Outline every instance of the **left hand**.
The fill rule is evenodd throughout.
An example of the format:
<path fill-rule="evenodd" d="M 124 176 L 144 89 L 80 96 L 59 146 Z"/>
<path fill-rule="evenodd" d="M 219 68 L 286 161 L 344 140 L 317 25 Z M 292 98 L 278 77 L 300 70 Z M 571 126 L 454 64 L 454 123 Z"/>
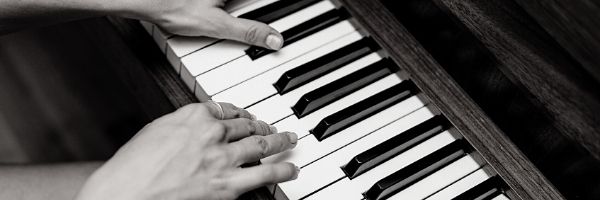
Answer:
<path fill-rule="evenodd" d="M 235 199 L 238 195 L 261 186 L 292 180 L 297 177 L 299 168 L 290 163 L 273 163 L 244 168 L 239 167 L 243 164 L 257 161 L 262 158 L 293 148 L 297 141 L 297 135 L 293 133 L 277 133 L 276 129 L 263 122 L 254 120 L 247 111 L 223 102 L 217 107 L 213 102 L 189 105 L 156 120 L 142 129 L 109 160 L 90 177 L 79 194 L 77 199 Z"/>

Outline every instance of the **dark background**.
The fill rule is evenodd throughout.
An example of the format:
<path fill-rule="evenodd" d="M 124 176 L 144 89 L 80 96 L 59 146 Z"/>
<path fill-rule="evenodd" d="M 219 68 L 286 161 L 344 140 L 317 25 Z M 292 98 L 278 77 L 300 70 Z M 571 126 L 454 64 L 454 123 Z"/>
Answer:
<path fill-rule="evenodd" d="M 132 56 L 122 42 L 105 43 L 111 39 L 98 37 L 114 37 L 106 19 L 98 18 L 28 30 L 0 36 L 0 163 L 40 163 L 88 160 L 105 160 L 124 142 L 151 120 L 169 111 L 169 104 L 153 82 L 145 81 L 148 75 L 131 70 L 133 63 L 127 59 Z"/>

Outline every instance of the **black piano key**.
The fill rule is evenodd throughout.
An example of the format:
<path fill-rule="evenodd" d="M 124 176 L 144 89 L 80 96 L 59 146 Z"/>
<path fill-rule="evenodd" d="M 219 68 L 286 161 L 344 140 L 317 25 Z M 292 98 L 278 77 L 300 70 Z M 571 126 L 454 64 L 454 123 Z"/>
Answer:
<path fill-rule="evenodd" d="M 399 68 L 392 62 L 388 59 L 384 59 L 348 75 L 323 86 L 305 94 L 298 101 L 292 108 L 295 115 L 300 118 L 312 112 L 317 109 L 322 107 L 351 93 L 390 74 L 396 72 Z"/>
<path fill-rule="evenodd" d="M 479 184 L 452 199 L 455 200 L 480 199 L 490 199 L 495 197 L 502 193 L 502 188 L 504 187 L 504 183 L 500 178 L 499 176 L 494 176 Z"/>
<path fill-rule="evenodd" d="M 348 178 L 352 179 L 374 167 L 396 156 L 417 145 L 435 135 L 449 128 L 451 124 L 442 116 L 438 115 L 406 131 L 391 138 L 386 141 L 375 146 L 361 153 L 350 160 L 350 162 L 342 167 L 342 169 Z"/>
<path fill-rule="evenodd" d="M 281 33 L 284 39 L 284 43 L 283 46 L 286 46 L 306 37 L 317 32 L 322 30 L 343 20 L 348 18 L 349 14 L 343 9 L 334 9 L 307 21 L 302 23 L 297 26 L 291 28 Z M 257 59 L 275 51 L 265 48 L 256 46 L 252 46 L 245 51 L 248 56 L 253 60 Z"/>
<path fill-rule="evenodd" d="M 333 114 L 328 116 L 319 122 L 310 132 L 319 141 L 320 141 L 370 116 L 384 109 L 408 98 L 418 93 L 416 86 L 410 81 L 407 80 L 400 83 L 372 96 L 365 99 L 355 104 Z"/>
<path fill-rule="evenodd" d="M 262 22 L 267 24 L 275 21 L 291 14 L 312 5 L 322 0 L 280 0 L 270 4 L 254 10 L 244 14 L 240 15 L 239 18 L 249 19 Z"/>
<path fill-rule="evenodd" d="M 301 65 L 286 72 L 273 84 L 278 93 L 282 95 L 304 84 L 321 76 L 348 64 L 370 53 L 379 49 L 376 43 L 370 38 L 364 38 L 325 55 L 321 57 Z"/>
<path fill-rule="evenodd" d="M 412 185 L 438 170 L 448 165 L 469 153 L 471 149 L 467 143 L 464 140 L 460 139 L 449 144 L 402 169 L 384 178 L 377 182 L 362 195 L 368 200 L 376 200 L 385 199 L 394 194 Z"/>

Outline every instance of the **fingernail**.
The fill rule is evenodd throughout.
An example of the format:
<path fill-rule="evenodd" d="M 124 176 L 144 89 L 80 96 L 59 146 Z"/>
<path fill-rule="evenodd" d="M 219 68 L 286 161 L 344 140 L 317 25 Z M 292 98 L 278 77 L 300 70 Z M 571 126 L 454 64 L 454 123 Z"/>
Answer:
<path fill-rule="evenodd" d="M 269 125 L 270 130 L 272 134 L 277 133 L 278 133 L 278 131 L 276 127 L 271 125 Z"/>
<path fill-rule="evenodd" d="M 254 114 L 250 114 L 251 116 L 250 115 L 251 119 L 252 120 L 256 120 L 257 118 Z"/>
<path fill-rule="evenodd" d="M 294 180 L 297 179 L 298 175 L 299 175 L 300 169 L 298 166 L 295 166 L 296 169 L 295 174 L 293 177 Z"/>
<path fill-rule="evenodd" d="M 283 43 L 282 39 L 279 37 L 273 34 L 269 34 L 267 38 L 265 44 L 270 48 L 274 50 L 278 50 L 282 47 Z"/>
<path fill-rule="evenodd" d="M 297 134 L 292 132 L 288 132 L 287 135 L 289 138 L 291 144 L 293 144 L 292 148 L 296 146 L 298 138 Z"/>

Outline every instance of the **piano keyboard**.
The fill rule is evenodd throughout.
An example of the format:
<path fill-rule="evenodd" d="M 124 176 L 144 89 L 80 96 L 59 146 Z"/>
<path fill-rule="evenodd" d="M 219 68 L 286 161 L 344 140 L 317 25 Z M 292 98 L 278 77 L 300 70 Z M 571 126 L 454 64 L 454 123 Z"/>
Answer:
<path fill-rule="evenodd" d="M 216 101 L 229 102 L 246 109 L 262 120 L 275 126 L 279 129 L 298 133 L 300 138 L 297 147 L 290 151 L 263 159 L 262 163 L 277 162 L 291 162 L 302 168 L 297 180 L 278 184 L 273 196 L 290 199 L 365 199 L 369 200 L 392 199 L 508 199 L 504 192 L 508 187 L 494 171 L 452 126 L 443 115 L 437 113 L 434 105 L 428 103 L 411 80 L 403 79 L 399 67 L 389 60 L 375 42 L 355 24 L 343 8 L 327 0 L 237 0 L 230 2 L 225 9 L 235 16 L 262 21 L 281 32 L 285 39 L 284 47 L 276 52 L 235 42 L 202 37 L 185 37 L 171 35 L 146 22 L 140 22 L 152 36 L 187 86 L 202 100 L 209 98 Z"/>

